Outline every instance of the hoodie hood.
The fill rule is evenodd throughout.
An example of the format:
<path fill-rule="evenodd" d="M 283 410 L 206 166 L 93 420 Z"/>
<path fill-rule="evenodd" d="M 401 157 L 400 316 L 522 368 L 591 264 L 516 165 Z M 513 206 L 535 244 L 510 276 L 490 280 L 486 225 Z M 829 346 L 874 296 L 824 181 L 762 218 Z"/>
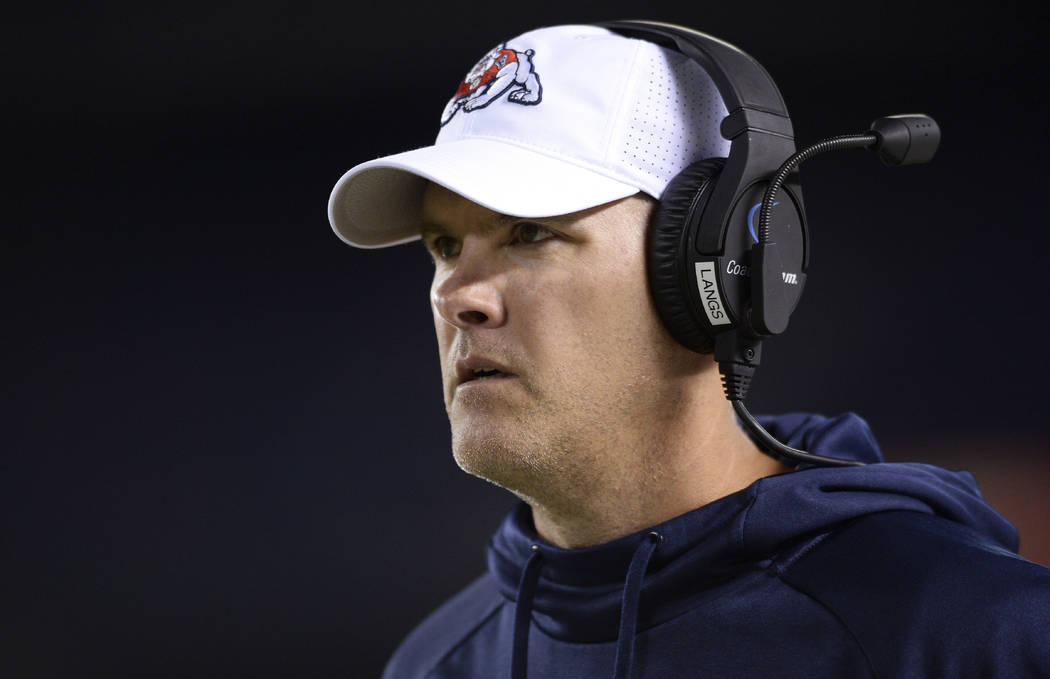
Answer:
<path fill-rule="evenodd" d="M 932 514 L 966 526 L 1004 548 L 1016 551 L 1018 538 L 1015 529 L 983 501 L 972 474 L 918 463 L 885 463 L 867 423 L 853 413 L 830 418 L 815 415 L 792 414 L 758 419 L 773 436 L 790 446 L 824 455 L 862 461 L 867 466 L 844 468 L 806 467 L 794 472 L 760 479 L 745 489 L 643 531 L 585 549 L 563 549 L 547 543 L 536 535 L 529 506 L 520 502 L 510 511 L 487 547 L 488 567 L 504 596 L 516 602 L 527 588 L 532 622 L 552 637 L 573 642 L 599 642 L 617 639 L 630 595 L 635 595 L 632 614 L 639 630 L 668 620 L 697 605 L 711 589 L 743 572 L 762 570 L 783 554 L 802 551 L 835 527 L 864 515 L 891 510 L 906 510 Z M 635 593 L 629 592 L 629 572 L 639 570 Z"/>

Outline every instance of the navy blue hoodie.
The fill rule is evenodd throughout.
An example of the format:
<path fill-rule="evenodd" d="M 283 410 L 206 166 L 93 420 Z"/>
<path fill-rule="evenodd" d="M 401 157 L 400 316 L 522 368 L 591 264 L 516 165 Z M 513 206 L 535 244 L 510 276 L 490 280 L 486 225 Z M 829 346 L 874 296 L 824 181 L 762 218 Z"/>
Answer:
<path fill-rule="evenodd" d="M 1050 571 L 1017 557 L 1017 531 L 982 500 L 971 475 L 917 463 L 885 464 L 867 424 L 852 413 L 835 418 L 796 414 L 760 420 L 775 437 L 793 447 L 869 463 L 853 468 L 809 468 L 759 480 L 745 489 L 648 529 L 598 546 L 575 550 L 557 548 L 537 537 L 527 504 L 515 505 L 487 546 L 488 572 L 432 614 L 406 638 L 386 668 L 384 679 L 496 678 L 683 677 L 1050 677 Z"/>

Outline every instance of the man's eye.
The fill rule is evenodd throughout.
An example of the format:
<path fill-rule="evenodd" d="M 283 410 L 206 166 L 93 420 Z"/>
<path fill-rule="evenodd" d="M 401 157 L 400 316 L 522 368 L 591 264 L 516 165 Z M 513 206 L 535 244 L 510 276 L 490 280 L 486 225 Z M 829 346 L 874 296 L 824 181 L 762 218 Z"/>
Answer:
<path fill-rule="evenodd" d="M 541 225 L 530 222 L 523 222 L 515 225 L 515 236 L 518 241 L 524 243 L 536 243 L 545 240 L 554 236 L 553 232 Z"/>
<path fill-rule="evenodd" d="M 455 256 L 459 254 L 461 246 L 458 240 L 447 236 L 442 236 L 433 240 L 431 247 L 436 256 L 443 259 Z"/>

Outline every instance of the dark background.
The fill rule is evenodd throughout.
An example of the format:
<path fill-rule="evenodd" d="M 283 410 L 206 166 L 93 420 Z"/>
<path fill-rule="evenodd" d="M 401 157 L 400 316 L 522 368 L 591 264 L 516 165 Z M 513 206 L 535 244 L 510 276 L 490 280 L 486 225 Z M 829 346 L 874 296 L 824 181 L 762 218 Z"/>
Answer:
<path fill-rule="evenodd" d="M 365 159 L 431 143 L 441 109 L 463 74 L 491 45 L 538 25 L 617 18 L 653 18 L 689 25 L 736 43 L 766 65 L 787 98 L 800 143 L 865 128 L 880 115 L 919 111 L 934 115 L 943 129 L 943 145 L 932 165 L 887 169 L 862 150 L 811 160 L 802 170 L 814 250 L 808 286 L 789 333 L 770 343 L 750 402 L 753 411 L 858 411 L 870 421 L 889 458 L 973 469 L 990 501 L 1022 529 L 1022 555 L 1050 564 L 1046 525 L 1050 453 L 1045 416 L 1047 96 L 1045 3 L 1006 2 L 984 10 L 953 3 L 694 3 L 527 4 L 259 3 L 42 6 L 5 17 L 3 71 L 6 113 L 2 288 L 4 304 L 2 503 L 0 559 L 0 674 L 7 676 L 375 676 L 398 641 L 423 614 L 483 570 L 483 543 L 512 498 L 458 471 L 450 457 L 427 293 L 430 264 L 419 246 L 364 252 L 345 247 L 330 232 L 325 213 L 327 194 L 342 172 Z"/>

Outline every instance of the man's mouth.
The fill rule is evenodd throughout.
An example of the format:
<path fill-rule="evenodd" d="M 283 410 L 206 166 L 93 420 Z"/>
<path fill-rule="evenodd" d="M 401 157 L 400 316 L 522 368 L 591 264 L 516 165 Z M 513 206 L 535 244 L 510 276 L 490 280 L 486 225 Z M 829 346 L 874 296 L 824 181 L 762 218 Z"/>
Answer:
<path fill-rule="evenodd" d="M 457 361 L 456 366 L 457 386 L 472 382 L 481 382 L 504 379 L 514 377 L 513 373 L 507 371 L 504 366 L 497 361 L 480 357 L 469 357 L 464 360 Z"/>
<path fill-rule="evenodd" d="M 472 373 L 463 381 L 465 382 L 488 379 L 501 378 L 512 376 L 509 374 L 494 368 L 480 368 L 472 371 Z"/>

